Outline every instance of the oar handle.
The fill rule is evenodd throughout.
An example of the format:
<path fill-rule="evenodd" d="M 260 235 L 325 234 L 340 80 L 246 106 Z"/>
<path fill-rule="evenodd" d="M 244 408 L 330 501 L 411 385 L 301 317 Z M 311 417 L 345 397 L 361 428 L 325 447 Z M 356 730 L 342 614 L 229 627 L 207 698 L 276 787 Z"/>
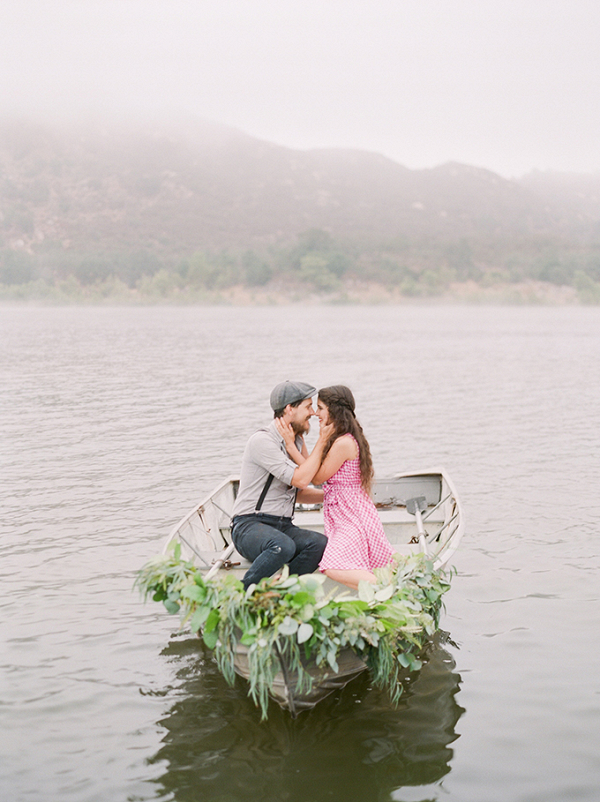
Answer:
<path fill-rule="evenodd" d="M 429 550 L 428 545 L 426 539 L 426 534 L 423 525 L 421 512 L 418 506 L 415 512 L 415 516 L 419 539 L 420 544 L 423 552 L 426 556 L 429 556 Z"/>
<path fill-rule="evenodd" d="M 205 576 L 204 579 L 209 579 L 216 574 L 219 569 L 223 564 L 231 555 L 235 548 L 234 544 L 230 544 L 222 553 Z"/>

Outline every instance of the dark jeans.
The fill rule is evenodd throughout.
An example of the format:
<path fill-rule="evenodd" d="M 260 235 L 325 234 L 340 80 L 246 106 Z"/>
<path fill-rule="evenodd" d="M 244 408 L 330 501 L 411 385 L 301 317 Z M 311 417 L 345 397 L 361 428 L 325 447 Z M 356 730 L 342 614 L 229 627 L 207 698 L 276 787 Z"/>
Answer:
<path fill-rule="evenodd" d="M 243 557 L 252 562 L 252 566 L 246 573 L 242 581 L 246 588 L 264 577 L 270 576 L 287 564 L 291 573 L 300 574 L 313 573 L 317 568 L 327 542 L 325 535 L 296 527 L 290 518 L 257 513 L 248 515 L 236 516 L 232 522 L 232 539 L 237 550 Z"/>

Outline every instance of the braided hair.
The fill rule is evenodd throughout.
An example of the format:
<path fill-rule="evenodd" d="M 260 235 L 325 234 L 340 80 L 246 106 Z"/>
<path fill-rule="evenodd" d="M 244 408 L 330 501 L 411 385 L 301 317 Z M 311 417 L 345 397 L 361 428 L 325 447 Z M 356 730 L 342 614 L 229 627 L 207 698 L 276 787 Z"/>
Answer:
<path fill-rule="evenodd" d="M 337 438 L 346 434 L 351 434 L 357 441 L 359 448 L 359 463 L 361 478 L 361 486 L 369 494 L 374 474 L 370 449 L 362 428 L 355 416 L 355 401 L 352 393 L 348 387 L 341 385 L 335 385 L 319 390 L 318 397 L 328 410 L 330 422 L 334 424 L 334 431 L 324 449 L 323 454 L 324 459 Z"/>

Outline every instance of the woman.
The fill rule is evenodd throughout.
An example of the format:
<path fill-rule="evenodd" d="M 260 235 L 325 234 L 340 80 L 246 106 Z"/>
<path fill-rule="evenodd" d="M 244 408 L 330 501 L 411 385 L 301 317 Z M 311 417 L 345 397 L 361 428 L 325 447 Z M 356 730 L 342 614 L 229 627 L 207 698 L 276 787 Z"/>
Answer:
<path fill-rule="evenodd" d="M 316 413 L 322 426 L 333 424 L 333 432 L 325 446 L 321 464 L 312 480 L 314 484 L 323 484 L 325 534 L 329 539 L 318 568 L 330 578 L 356 590 L 360 581 L 377 582 L 372 569 L 389 564 L 392 559 L 393 551 L 386 537 L 376 509 L 369 495 L 373 474 L 372 461 L 369 446 L 362 429 L 355 416 L 355 400 L 349 388 L 340 385 L 325 388 L 319 391 Z M 295 446 L 293 434 L 282 424 L 278 428 L 283 437 L 289 455 L 299 465 L 305 459 Z"/>

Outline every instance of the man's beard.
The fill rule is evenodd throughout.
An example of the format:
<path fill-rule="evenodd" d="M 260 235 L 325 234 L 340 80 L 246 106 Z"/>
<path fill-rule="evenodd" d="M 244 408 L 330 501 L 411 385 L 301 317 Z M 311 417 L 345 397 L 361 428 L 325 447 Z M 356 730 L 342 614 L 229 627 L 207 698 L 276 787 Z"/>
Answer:
<path fill-rule="evenodd" d="M 291 425 L 295 435 L 303 435 L 307 434 L 310 430 L 310 420 L 308 420 L 303 423 L 291 422 Z"/>

